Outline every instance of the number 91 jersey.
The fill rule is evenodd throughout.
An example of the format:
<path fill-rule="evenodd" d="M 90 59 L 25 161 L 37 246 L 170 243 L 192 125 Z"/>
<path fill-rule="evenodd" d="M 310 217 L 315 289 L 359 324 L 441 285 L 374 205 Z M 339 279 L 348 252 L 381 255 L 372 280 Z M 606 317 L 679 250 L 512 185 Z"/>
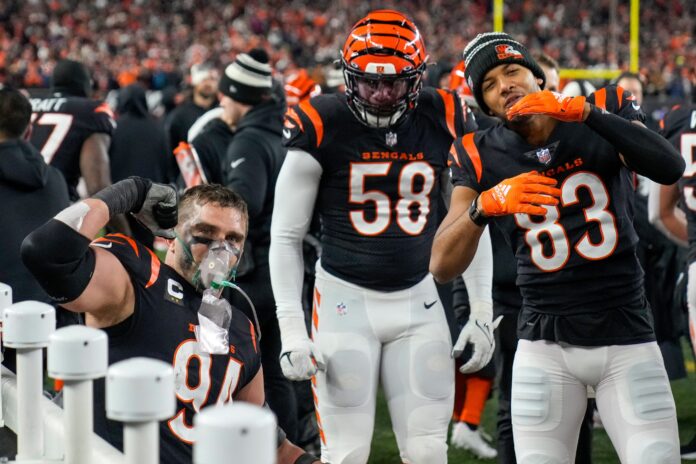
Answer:
<path fill-rule="evenodd" d="M 584 124 L 559 122 L 543 146 L 531 146 L 519 135 L 501 123 L 487 130 L 466 135 L 455 142 L 451 154 L 453 183 L 481 192 L 490 189 L 503 180 L 532 170 L 557 180 L 561 193 L 559 206 L 546 206 L 546 216 L 515 215 L 495 217 L 491 222 L 501 229 L 517 260 L 517 283 L 523 297 L 523 307 L 518 323 L 521 338 L 560 341 L 586 346 L 635 343 L 653 339 L 651 323 L 643 293 L 643 274 L 635 254 L 638 239 L 632 223 L 634 193 L 631 173 L 621 162 L 618 151 L 607 141 Z M 597 91 L 587 99 L 596 106 L 629 120 L 644 121 L 644 116 L 631 93 L 617 86 L 608 86 Z"/>
<path fill-rule="evenodd" d="M 433 236 L 439 221 L 440 175 L 447 167 L 447 154 L 454 138 L 476 128 L 470 112 L 452 92 L 427 88 L 420 92 L 417 105 L 402 124 L 392 128 L 372 128 L 362 124 L 351 112 L 343 95 L 335 94 L 317 96 L 288 110 L 283 131 L 285 146 L 306 151 L 319 162 L 323 170 L 316 207 L 321 219 L 322 265 L 326 271 L 354 284 L 379 291 L 393 291 L 411 287 L 423 279 L 427 273 Z"/>

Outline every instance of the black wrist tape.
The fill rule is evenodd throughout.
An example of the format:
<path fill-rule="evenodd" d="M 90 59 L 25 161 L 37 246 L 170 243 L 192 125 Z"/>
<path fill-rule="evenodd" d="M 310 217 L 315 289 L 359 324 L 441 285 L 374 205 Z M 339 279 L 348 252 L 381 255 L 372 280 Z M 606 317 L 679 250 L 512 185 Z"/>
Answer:
<path fill-rule="evenodd" d="M 79 297 L 87 286 L 94 272 L 96 259 L 93 250 L 89 248 L 90 240 L 59 220 L 52 219 L 26 237 L 21 246 L 21 256 L 25 265 L 52 299 L 59 303 L 69 302 Z"/>
<path fill-rule="evenodd" d="M 685 163 L 681 156 L 668 141 L 658 134 L 644 127 L 635 124 L 615 114 L 603 112 L 592 104 L 592 109 L 585 123 L 592 129 L 615 147 L 623 157 L 626 164 L 633 171 L 661 184 L 668 185 L 677 182 L 684 171 Z"/>
<path fill-rule="evenodd" d="M 139 177 L 133 176 L 118 182 L 96 193 L 93 197 L 102 200 L 107 206 L 111 217 L 121 214 L 140 211 L 143 205 L 152 182 L 150 180 Z"/>

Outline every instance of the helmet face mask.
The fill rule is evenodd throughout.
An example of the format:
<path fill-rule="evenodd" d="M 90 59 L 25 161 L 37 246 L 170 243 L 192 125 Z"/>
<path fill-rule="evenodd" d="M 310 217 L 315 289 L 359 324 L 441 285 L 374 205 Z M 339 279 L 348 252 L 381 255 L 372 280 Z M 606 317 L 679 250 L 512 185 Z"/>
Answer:
<path fill-rule="evenodd" d="M 379 10 L 372 12 L 354 25 L 343 48 L 341 61 L 346 85 L 346 96 L 350 109 L 361 122 L 371 127 L 386 128 L 400 123 L 416 105 L 418 95 L 422 85 L 422 76 L 426 66 L 427 57 L 422 37 L 414 24 L 399 12 L 388 10 Z"/>

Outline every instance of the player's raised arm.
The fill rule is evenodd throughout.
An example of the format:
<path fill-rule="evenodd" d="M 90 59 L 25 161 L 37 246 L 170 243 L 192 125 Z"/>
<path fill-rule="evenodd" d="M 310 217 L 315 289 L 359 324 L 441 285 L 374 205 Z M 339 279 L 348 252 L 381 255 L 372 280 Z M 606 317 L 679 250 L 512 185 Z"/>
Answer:
<path fill-rule="evenodd" d="M 148 180 L 140 178 L 131 178 L 115 184 L 101 191 L 94 197 L 77 203 L 64 210 L 28 236 L 22 244 L 22 260 L 52 298 L 66 308 L 74 311 L 90 313 L 96 320 L 96 325 L 111 325 L 129 316 L 133 312 L 134 302 L 133 287 L 125 268 L 113 254 L 99 247 L 90 247 L 91 241 L 114 215 L 136 212 L 145 224 L 155 229 L 173 227 L 176 222 L 176 193 L 171 187 L 153 184 Z"/>
<path fill-rule="evenodd" d="M 629 120 L 619 115 L 607 111 L 586 100 L 584 96 L 566 97 L 551 91 L 546 90 L 526 95 L 506 111 L 509 120 L 530 115 L 546 115 L 558 120 L 572 122 L 583 122 L 615 147 L 621 155 L 622 162 L 631 170 L 663 185 L 673 184 L 678 181 L 685 169 L 685 161 L 669 142 L 658 134 L 648 129 L 637 119 Z M 627 92 L 622 95 L 624 106 L 631 104 L 631 94 Z M 627 113 L 622 106 L 616 112 Z"/>

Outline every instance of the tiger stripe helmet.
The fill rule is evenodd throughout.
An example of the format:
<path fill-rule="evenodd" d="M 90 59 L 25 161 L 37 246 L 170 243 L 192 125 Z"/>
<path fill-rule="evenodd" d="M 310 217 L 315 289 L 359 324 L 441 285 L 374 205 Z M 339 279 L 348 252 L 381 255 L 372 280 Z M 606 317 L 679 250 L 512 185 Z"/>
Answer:
<path fill-rule="evenodd" d="M 302 100 L 321 94 L 322 91 L 320 86 L 311 78 L 305 69 L 301 69 L 289 75 L 284 86 L 286 97 L 287 105 L 290 106 L 298 104 Z"/>
<path fill-rule="evenodd" d="M 397 124 L 403 120 L 409 111 L 415 108 L 419 92 L 422 86 L 422 77 L 428 57 L 423 39 L 416 25 L 404 15 L 394 10 L 374 10 L 354 24 L 343 47 L 341 59 L 346 85 L 346 95 L 349 106 L 358 119 L 365 124 L 372 127 L 389 127 Z M 373 92 L 386 87 L 392 94 L 393 99 L 383 102 L 377 102 L 365 96 L 366 88 L 372 88 Z"/>

